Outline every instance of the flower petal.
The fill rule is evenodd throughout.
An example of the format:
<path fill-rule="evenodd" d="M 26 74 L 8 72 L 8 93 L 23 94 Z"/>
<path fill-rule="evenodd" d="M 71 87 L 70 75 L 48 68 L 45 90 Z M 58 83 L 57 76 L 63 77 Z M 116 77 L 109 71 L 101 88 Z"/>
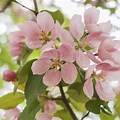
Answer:
<path fill-rule="evenodd" d="M 60 40 L 62 43 L 63 44 L 69 44 L 73 45 L 74 43 L 74 41 L 70 33 L 66 30 L 62 28 L 60 30 L 59 36 Z"/>
<path fill-rule="evenodd" d="M 36 119 L 37 120 L 52 120 L 52 116 L 46 113 L 42 113 L 38 112 L 35 117 Z"/>
<path fill-rule="evenodd" d="M 29 21 L 24 24 L 19 25 L 19 27 L 23 34 L 29 39 L 33 40 L 34 42 L 34 39 L 39 39 L 40 32 L 41 32 L 38 25 L 36 25 L 38 24 L 32 21 Z"/>
<path fill-rule="evenodd" d="M 59 57 L 59 53 L 57 49 L 51 49 L 47 51 L 44 51 L 42 55 L 41 54 L 41 58 L 56 59 L 60 58 Z"/>
<path fill-rule="evenodd" d="M 90 63 L 89 57 L 84 53 L 80 50 L 79 49 L 76 53 L 76 63 L 82 68 L 84 68 L 89 67 Z"/>
<path fill-rule="evenodd" d="M 90 78 L 86 80 L 83 87 L 83 90 L 86 96 L 87 96 L 91 99 L 94 93 L 93 85 L 92 80 L 92 78 Z"/>
<path fill-rule="evenodd" d="M 108 22 L 100 23 L 99 26 L 101 30 L 101 31 L 106 32 L 110 32 L 111 28 L 112 30 L 112 26 L 109 20 Z"/>
<path fill-rule="evenodd" d="M 52 120 L 63 120 L 57 117 L 53 117 Z"/>
<path fill-rule="evenodd" d="M 97 93 L 101 100 L 108 101 L 113 100 L 115 98 L 115 94 L 112 88 L 112 86 L 111 88 L 107 82 L 99 82 L 99 80 L 97 80 L 96 83 L 95 88 Z"/>
<path fill-rule="evenodd" d="M 42 31 L 46 32 L 50 32 L 54 26 L 54 21 L 52 17 L 49 13 L 45 12 L 40 12 L 37 16 L 37 22 L 39 25 Z"/>
<path fill-rule="evenodd" d="M 47 72 L 46 73 L 43 78 L 43 82 L 45 85 L 50 87 L 55 86 L 58 84 L 59 84 L 59 83 L 61 80 L 61 75 L 60 71 L 59 71 L 55 69 L 52 69 Z"/>
<path fill-rule="evenodd" d="M 82 36 L 84 32 L 84 25 L 82 21 L 81 22 L 82 18 L 81 15 L 74 15 L 71 20 L 70 23 L 70 31 L 73 37 L 77 39 L 80 39 Z"/>
<path fill-rule="evenodd" d="M 75 54 L 74 56 L 75 51 L 73 47 L 71 45 L 67 44 L 62 44 L 59 48 L 58 50 L 60 54 L 60 59 L 70 62 L 76 61 L 75 60 Z"/>
<path fill-rule="evenodd" d="M 74 64 L 72 63 L 66 62 L 68 63 L 63 64 L 61 68 L 61 75 L 65 83 L 70 84 L 74 83 L 77 77 L 77 70 Z"/>
<path fill-rule="evenodd" d="M 84 17 L 85 24 L 91 24 L 95 23 L 96 24 L 98 22 L 99 16 L 100 11 L 95 8 L 96 7 L 93 7 L 89 8 L 85 11 L 84 16 Z"/>
<path fill-rule="evenodd" d="M 94 65 L 91 65 L 87 70 L 85 75 L 85 79 L 86 79 L 90 78 L 93 72 L 96 67 L 95 63 Z"/>
<path fill-rule="evenodd" d="M 43 59 L 39 59 L 34 62 L 33 63 L 31 68 L 34 75 L 35 74 L 41 75 L 48 71 L 51 65 L 52 65 L 52 61 L 50 59 L 44 58 Z"/>

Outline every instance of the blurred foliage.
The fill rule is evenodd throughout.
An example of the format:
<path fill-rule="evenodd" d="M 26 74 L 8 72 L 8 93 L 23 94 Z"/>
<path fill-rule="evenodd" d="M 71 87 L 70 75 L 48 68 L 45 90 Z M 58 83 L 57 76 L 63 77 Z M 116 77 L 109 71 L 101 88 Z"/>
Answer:
<path fill-rule="evenodd" d="M 72 1 L 77 3 L 80 4 L 88 5 L 89 4 L 93 5 L 97 7 L 103 7 L 101 8 L 106 9 L 110 11 L 112 15 L 113 14 L 117 11 L 116 10 L 118 5 L 120 4 L 118 0 L 85 0 L 83 3 L 83 0 L 72 0 Z"/>

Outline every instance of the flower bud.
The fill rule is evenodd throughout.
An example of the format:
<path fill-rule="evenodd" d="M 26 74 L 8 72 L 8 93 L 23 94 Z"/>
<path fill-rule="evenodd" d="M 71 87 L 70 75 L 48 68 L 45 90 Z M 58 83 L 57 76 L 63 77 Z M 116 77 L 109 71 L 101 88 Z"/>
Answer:
<path fill-rule="evenodd" d="M 53 114 L 52 113 L 56 112 L 56 105 L 54 101 L 48 101 L 47 104 L 46 102 L 44 106 L 45 112 L 49 113 Z"/>
<path fill-rule="evenodd" d="M 11 70 L 5 70 L 3 74 L 3 80 L 8 81 L 6 82 L 11 82 L 12 80 L 12 82 L 16 80 L 17 76 L 17 74 Z"/>

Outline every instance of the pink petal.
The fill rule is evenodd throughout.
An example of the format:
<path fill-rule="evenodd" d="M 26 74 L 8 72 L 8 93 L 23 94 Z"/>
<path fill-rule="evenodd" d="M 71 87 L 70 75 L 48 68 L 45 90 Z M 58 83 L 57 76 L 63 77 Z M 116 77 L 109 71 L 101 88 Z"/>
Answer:
<path fill-rule="evenodd" d="M 112 26 L 109 20 L 108 22 L 102 23 L 99 24 L 99 26 L 101 30 L 101 31 L 106 32 L 110 32 L 111 28 L 112 30 Z"/>
<path fill-rule="evenodd" d="M 77 70 L 74 64 L 72 63 L 66 62 L 68 63 L 63 64 L 61 68 L 61 75 L 65 83 L 70 84 L 74 83 L 77 77 Z"/>
<path fill-rule="evenodd" d="M 114 60 L 114 62 L 120 65 L 120 51 L 116 51 L 112 53 L 112 57 Z"/>
<path fill-rule="evenodd" d="M 59 48 L 58 50 L 60 55 L 60 59 L 70 62 L 76 61 L 75 60 L 75 54 L 74 56 L 75 51 L 71 45 L 67 44 L 62 44 Z"/>
<path fill-rule="evenodd" d="M 88 24 L 85 26 L 89 33 L 100 32 L 101 29 L 100 28 L 97 24 Z"/>
<path fill-rule="evenodd" d="M 66 30 L 62 28 L 60 30 L 59 36 L 60 40 L 62 43 L 63 44 L 69 44 L 73 45 L 74 43 L 74 41 L 70 33 Z"/>
<path fill-rule="evenodd" d="M 92 80 L 92 78 L 90 78 L 86 80 L 83 87 L 83 90 L 86 96 L 88 96 L 91 100 L 94 93 L 93 85 Z"/>
<path fill-rule="evenodd" d="M 37 119 L 35 120 L 52 120 L 52 116 L 46 113 L 40 113 L 38 112 L 35 118 Z"/>
<path fill-rule="evenodd" d="M 4 117 L 11 120 L 17 120 L 20 114 L 20 110 L 17 108 L 13 108 L 15 109 L 10 109 L 5 111 Z"/>
<path fill-rule="evenodd" d="M 86 24 L 91 24 L 95 23 L 96 24 L 99 18 L 99 13 L 101 12 L 94 7 L 90 7 L 92 8 L 89 8 L 85 11 L 84 16 L 85 25 Z"/>
<path fill-rule="evenodd" d="M 54 26 L 54 21 L 52 17 L 49 13 L 45 12 L 42 12 L 38 14 L 37 17 L 37 22 L 39 25 L 42 31 L 46 32 L 50 32 Z"/>
<path fill-rule="evenodd" d="M 96 67 L 95 63 L 94 65 L 91 65 L 87 70 L 85 75 L 85 79 L 86 79 L 90 78 L 92 74 Z"/>
<path fill-rule="evenodd" d="M 90 34 L 89 33 L 87 40 L 87 41 L 90 45 L 91 46 L 94 48 L 98 48 L 102 41 L 107 40 L 105 39 L 110 39 L 111 37 L 107 34 L 103 32 L 95 32 Z"/>
<path fill-rule="evenodd" d="M 92 54 L 94 53 L 88 52 L 86 53 L 89 58 L 95 63 L 99 63 L 100 61 Z"/>
<path fill-rule="evenodd" d="M 56 112 L 56 106 L 55 101 L 48 101 L 44 104 L 44 108 L 45 112 L 49 113 L 53 114 L 52 113 Z"/>
<path fill-rule="evenodd" d="M 104 61 L 103 61 L 98 64 L 97 64 L 96 68 L 100 70 L 109 71 L 116 71 L 120 69 L 120 65 L 114 63 L 114 62 L 110 60 L 106 60 Z"/>
<path fill-rule="evenodd" d="M 74 15 L 71 20 L 70 23 L 70 31 L 73 37 L 79 40 L 82 36 L 84 32 L 84 25 L 82 21 L 80 20 L 82 19 L 81 15 Z"/>
<path fill-rule="evenodd" d="M 56 59 L 60 58 L 59 57 L 59 53 L 57 49 L 51 49 L 47 51 L 44 51 L 42 55 L 41 54 L 41 58 Z"/>
<path fill-rule="evenodd" d="M 80 67 L 84 68 L 89 67 L 90 63 L 90 61 L 87 55 L 80 50 L 79 49 L 76 53 L 76 62 Z"/>
<path fill-rule="evenodd" d="M 43 78 L 43 82 L 45 85 L 50 87 L 55 86 L 58 84 L 59 84 L 59 83 L 61 80 L 61 75 L 60 71 L 59 71 L 55 69 L 52 69 L 47 72 L 46 73 Z"/>
<path fill-rule="evenodd" d="M 27 38 L 32 40 L 33 41 L 37 39 L 39 39 L 40 32 L 41 32 L 38 25 L 36 25 L 38 24 L 32 21 L 28 21 L 27 23 L 20 25 L 19 26 L 20 29 Z"/>
<path fill-rule="evenodd" d="M 19 26 L 19 27 L 24 34 L 26 38 L 25 41 L 26 44 L 29 48 L 34 49 L 42 47 L 41 46 L 40 40 L 39 40 L 41 32 L 41 30 L 40 30 L 38 25 L 36 25 L 38 24 L 32 21 L 28 21 L 26 24 Z"/>
<path fill-rule="evenodd" d="M 57 117 L 53 117 L 52 120 L 63 120 Z"/>
<path fill-rule="evenodd" d="M 55 46 L 55 42 L 56 41 L 52 40 L 47 43 L 42 47 L 42 51 L 47 51 L 53 49 L 54 44 Z"/>
<path fill-rule="evenodd" d="M 26 38 L 25 42 L 27 46 L 31 49 L 35 49 L 43 47 L 42 46 L 42 42 L 41 44 L 40 40 L 36 39 L 37 40 L 32 41 L 32 39 L 28 39 Z"/>
<path fill-rule="evenodd" d="M 15 32 L 11 32 L 10 35 L 10 42 L 11 42 L 14 41 L 12 42 L 16 41 L 17 43 L 22 42 L 22 41 L 25 37 L 22 31 L 17 31 Z"/>
<path fill-rule="evenodd" d="M 52 61 L 50 59 L 44 58 L 43 59 L 39 59 L 34 62 L 33 63 L 31 68 L 34 75 L 35 74 L 42 75 L 43 74 L 49 70 L 51 65 L 52 65 Z"/>
<path fill-rule="evenodd" d="M 54 26 L 51 33 L 52 39 L 54 40 L 59 37 L 59 35 L 61 27 L 58 21 L 57 21 Z"/>
<path fill-rule="evenodd" d="M 111 88 L 107 82 L 99 82 L 99 80 L 97 81 L 96 82 L 95 88 L 97 93 L 101 100 L 108 101 L 113 100 L 115 98 L 115 94 L 112 88 L 112 86 Z"/>

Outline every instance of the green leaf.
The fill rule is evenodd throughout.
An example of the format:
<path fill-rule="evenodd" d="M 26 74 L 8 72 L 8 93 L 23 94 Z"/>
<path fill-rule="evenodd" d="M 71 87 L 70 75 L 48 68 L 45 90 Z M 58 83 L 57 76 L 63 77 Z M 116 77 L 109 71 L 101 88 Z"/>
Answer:
<path fill-rule="evenodd" d="M 43 77 L 44 76 L 38 75 L 34 75 L 31 73 L 29 74 L 31 74 L 28 79 L 25 87 L 25 95 L 27 100 L 33 98 L 38 98 L 38 96 L 44 93 L 47 87 L 43 84 L 43 79 L 42 81 Z"/>
<path fill-rule="evenodd" d="M 120 118 L 120 97 L 119 95 L 116 99 L 115 104 L 115 109 L 116 113 Z"/>
<path fill-rule="evenodd" d="M 111 115 L 109 115 L 103 112 L 101 112 L 100 115 L 101 120 L 115 120 L 115 117 Z"/>
<path fill-rule="evenodd" d="M 0 108 L 3 109 L 10 109 L 15 107 L 19 104 L 23 102 L 25 97 L 24 98 L 24 94 L 20 92 L 18 92 L 14 95 L 13 93 L 9 93 L 1 97 L 0 98 Z"/>
<path fill-rule="evenodd" d="M 32 70 L 29 74 L 29 77 L 26 83 L 25 89 L 25 93 L 27 105 L 25 109 L 22 113 L 19 118 L 19 120 L 34 120 L 35 118 L 36 113 L 38 112 L 40 108 L 40 104 L 38 100 L 38 97 L 45 92 L 45 91 L 47 87 L 43 84 L 42 80 L 43 76 L 37 75 L 33 75 L 32 72 Z"/>
<path fill-rule="evenodd" d="M 32 63 L 37 59 L 33 59 L 35 60 L 28 61 L 22 68 L 19 73 L 18 82 L 18 84 L 22 84 L 26 82 L 28 78 L 29 73 L 31 69 Z"/>
<path fill-rule="evenodd" d="M 46 10 L 42 10 L 45 11 L 49 13 L 50 13 L 50 14 L 53 18 L 55 23 L 56 21 L 56 20 L 61 24 L 63 24 L 64 20 L 64 17 L 61 11 L 59 10 L 55 10 L 57 11 L 53 12 Z"/>
<path fill-rule="evenodd" d="M 38 101 L 34 101 L 34 104 L 30 105 L 32 106 L 32 110 L 30 110 L 29 106 L 25 107 L 25 108 L 18 119 L 19 120 L 35 120 L 35 116 L 37 112 L 38 112 L 40 108 L 39 103 Z"/>
<path fill-rule="evenodd" d="M 85 103 L 76 102 L 76 101 L 71 98 L 69 98 L 70 103 L 74 106 L 75 109 L 81 112 L 86 112 Z"/>
<path fill-rule="evenodd" d="M 68 111 L 69 110 L 59 110 L 61 111 L 57 111 L 54 116 L 59 117 L 63 120 L 72 120 L 72 119 Z"/>
<path fill-rule="evenodd" d="M 85 105 L 86 109 L 91 112 L 96 114 L 100 114 L 100 106 L 101 104 L 99 100 L 92 100 L 88 101 Z"/>
<path fill-rule="evenodd" d="M 71 85 L 70 86 L 67 92 L 67 93 L 71 98 L 77 102 L 85 103 L 90 99 L 84 94 L 83 89 L 83 84 L 79 82 L 77 82 Z"/>

